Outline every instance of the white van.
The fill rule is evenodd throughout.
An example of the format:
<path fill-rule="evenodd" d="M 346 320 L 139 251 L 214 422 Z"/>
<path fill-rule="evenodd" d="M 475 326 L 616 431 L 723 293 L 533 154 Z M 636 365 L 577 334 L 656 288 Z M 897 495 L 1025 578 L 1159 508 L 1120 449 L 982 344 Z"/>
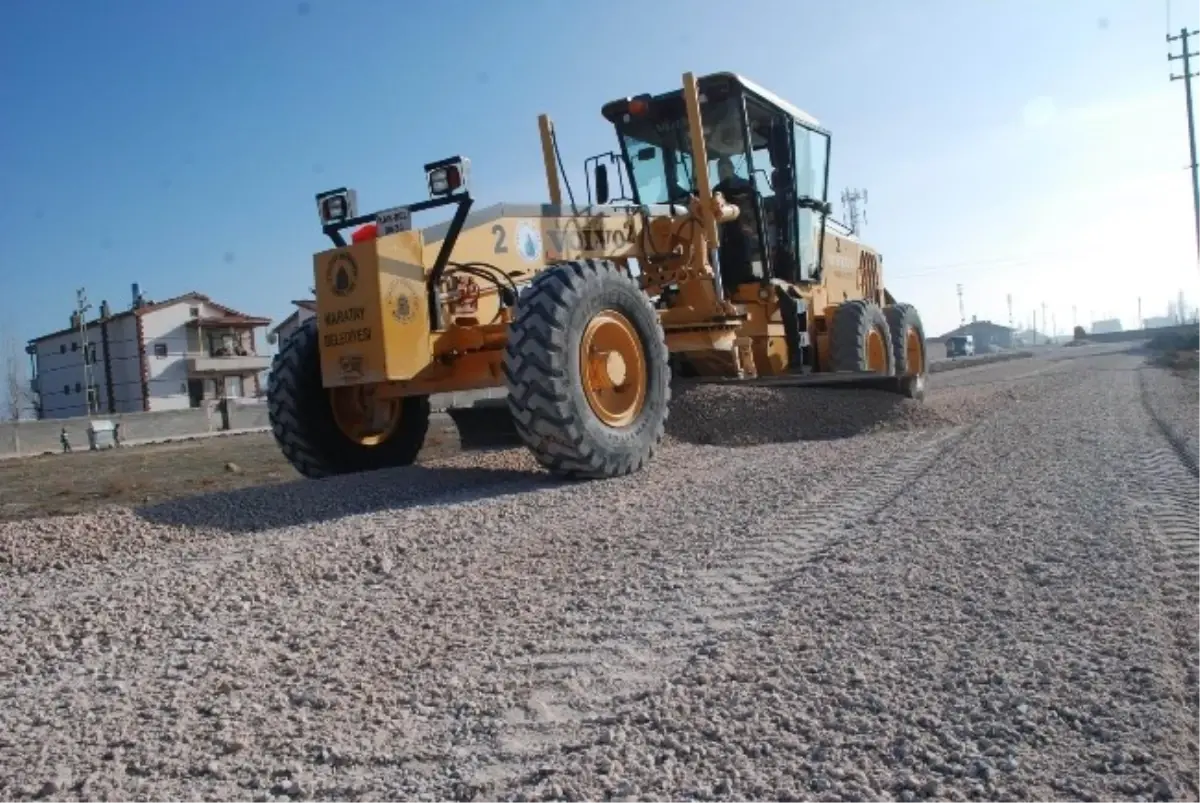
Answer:
<path fill-rule="evenodd" d="M 946 342 L 946 356 L 949 358 L 964 356 L 971 356 L 975 354 L 975 346 L 972 334 L 948 338 Z"/>

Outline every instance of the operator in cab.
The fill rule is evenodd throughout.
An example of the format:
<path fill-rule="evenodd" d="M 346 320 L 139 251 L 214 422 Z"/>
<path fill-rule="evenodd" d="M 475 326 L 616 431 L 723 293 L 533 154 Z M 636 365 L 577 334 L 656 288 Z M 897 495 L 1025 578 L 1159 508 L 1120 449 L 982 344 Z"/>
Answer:
<path fill-rule="evenodd" d="M 736 174 L 732 160 L 727 156 L 720 156 L 717 162 L 718 183 L 712 188 L 714 193 L 719 191 L 729 199 L 732 195 L 750 193 L 753 189 L 752 182 Z"/>
<path fill-rule="evenodd" d="M 726 202 L 737 206 L 740 211 L 738 219 L 724 225 L 720 246 L 722 279 L 728 293 L 732 291 L 738 284 L 761 276 L 762 247 L 759 239 L 757 207 L 753 182 L 738 175 L 730 157 L 722 156 L 717 159 L 718 182 L 712 189 L 714 194 L 721 193 Z"/>

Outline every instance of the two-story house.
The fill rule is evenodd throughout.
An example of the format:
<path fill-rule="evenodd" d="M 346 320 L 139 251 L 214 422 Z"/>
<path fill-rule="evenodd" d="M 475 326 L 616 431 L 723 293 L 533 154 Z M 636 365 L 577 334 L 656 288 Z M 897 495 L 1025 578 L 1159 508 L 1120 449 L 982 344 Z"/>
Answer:
<path fill-rule="evenodd" d="M 40 418 L 65 418 L 75 416 L 198 408 L 207 400 L 257 395 L 260 375 L 269 366 L 270 357 L 258 354 L 256 330 L 270 325 L 270 319 L 245 314 L 215 302 L 203 293 L 191 292 L 160 302 L 146 301 L 134 283 L 132 304 L 128 310 L 114 312 L 102 301 L 97 319 L 83 322 L 73 315 L 68 328 L 30 340 L 26 350 L 32 356 L 34 375 L 32 385 Z"/>

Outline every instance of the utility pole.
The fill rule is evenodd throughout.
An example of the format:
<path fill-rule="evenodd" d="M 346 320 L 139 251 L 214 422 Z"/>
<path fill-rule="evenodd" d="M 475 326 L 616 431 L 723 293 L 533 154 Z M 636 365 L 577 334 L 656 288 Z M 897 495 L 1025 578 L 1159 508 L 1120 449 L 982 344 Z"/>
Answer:
<path fill-rule="evenodd" d="M 89 343 L 86 322 L 86 313 L 91 307 L 87 300 L 86 291 L 83 287 L 76 290 L 77 299 L 76 316 L 79 332 L 79 340 L 83 366 L 85 402 L 88 418 L 92 416 L 93 408 L 92 390 L 93 382 L 92 366 L 89 353 Z"/>
<path fill-rule="evenodd" d="M 1042 326 L 1044 327 L 1048 326 L 1048 317 L 1046 313 L 1046 306 L 1045 302 L 1042 302 L 1041 307 L 1041 316 Z"/>
<path fill-rule="evenodd" d="M 965 326 L 965 311 L 963 297 L 963 284 L 957 284 L 956 289 L 958 298 L 960 315 L 960 326 Z"/>
<path fill-rule="evenodd" d="M 1033 345 L 1037 345 L 1037 313 L 1036 308 L 1033 312 L 1033 318 L 1032 337 Z"/>
<path fill-rule="evenodd" d="M 1137 311 L 1138 329 L 1144 329 L 1144 320 L 1142 314 L 1142 301 L 1141 297 L 1138 297 L 1137 302 Z"/>
<path fill-rule="evenodd" d="M 1197 150 L 1192 96 L 1191 79 L 1199 74 L 1190 71 L 1190 57 L 1200 55 L 1196 52 L 1189 52 L 1188 38 L 1200 34 L 1200 30 L 1189 32 L 1185 26 L 1177 36 L 1166 35 L 1167 42 L 1181 41 L 1181 54 L 1177 55 L 1172 52 L 1168 54 L 1168 61 L 1182 60 L 1183 72 L 1180 76 L 1171 72 L 1170 81 L 1180 80 L 1184 81 L 1190 154 L 1190 169 L 1192 175 L 1194 214 L 1197 244 L 1198 265 L 1200 262 L 1200 167 L 1197 160 Z"/>
<path fill-rule="evenodd" d="M 1007 294 L 1006 298 L 1008 311 L 1008 322 L 1009 328 L 1015 330 L 1013 315 L 1013 300 L 1011 294 Z"/>
<path fill-rule="evenodd" d="M 1057 338 L 1058 335 L 1056 319 L 1056 315 L 1052 313 L 1051 320 L 1051 342 L 1054 342 Z"/>
<path fill-rule="evenodd" d="M 868 199 L 866 190 L 856 190 L 845 189 L 842 194 L 841 199 L 845 212 L 848 224 L 852 234 L 857 236 L 861 231 L 858 202 L 861 201 L 865 205 Z M 865 207 L 862 212 L 862 223 L 866 222 Z"/>

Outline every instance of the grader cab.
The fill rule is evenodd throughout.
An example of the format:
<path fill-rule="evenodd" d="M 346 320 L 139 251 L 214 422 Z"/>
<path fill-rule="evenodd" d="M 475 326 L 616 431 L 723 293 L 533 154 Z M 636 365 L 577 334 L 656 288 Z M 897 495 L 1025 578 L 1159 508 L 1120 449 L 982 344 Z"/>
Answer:
<path fill-rule="evenodd" d="M 498 204 L 473 212 L 467 160 L 456 158 L 426 165 L 430 200 L 360 216 L 353 191 L 341 189 L 316 196 L 323 227 L 335 246 L 314 256 L 318 313 L 281 345 L 267 390 L 275 438 L 299 473 L 313 478 L 413 463 L 428 427 L 430 394 L 504 386 L 512 426 L 539 462 L 555 474 L 592 478 L 620 476 L 643 468 L 663 437 L 674 376 L 682 381 L 787 384 L 851 383 L 922 398 L 926 376 L 926 342 L 919 315 L 911 305 L 895 303 L 882 285 L 879 255 L 852 236 L 832 230 L 827 199 L 830 137 L 810 116 L 742 77 L 725 72 L 697 78 L 688 72 L 676 92 L 629 97 L 606 104 L 601 113 L 615 126 L 619 150 L 591 158 L 596 203 L 578 207 L 561 168 L 554 125 L 544 114 L 539 122 L 550 204 Z M 450 221 L 414 230 L 411 215 L 440 207 L 454 207 Z M 610 198 L 609 163 L 628 175 L 631 197 Z M 356 229 L 349 244 L 341 232 Z"/>

